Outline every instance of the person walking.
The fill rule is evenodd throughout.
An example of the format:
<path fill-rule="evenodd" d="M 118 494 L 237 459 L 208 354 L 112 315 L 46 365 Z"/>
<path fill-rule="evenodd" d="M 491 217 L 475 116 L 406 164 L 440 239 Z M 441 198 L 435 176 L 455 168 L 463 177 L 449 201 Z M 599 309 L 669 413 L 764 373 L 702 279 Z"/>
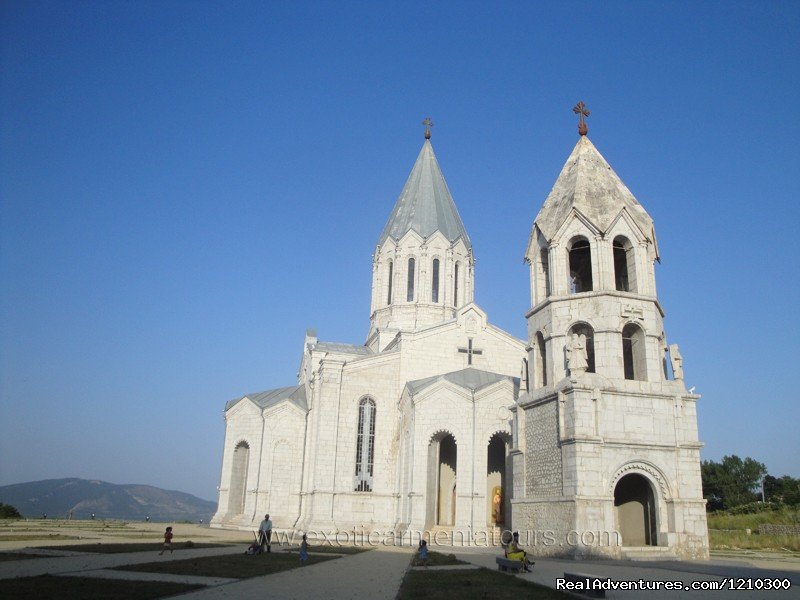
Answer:
<path fill-rule="evenodd" d="M 266 552 L 271 552 L 272 521 L 270 519 L 270 515 L 266 514 L 264 519 L 261 523 L 259 529 L 260 543 L 263 551 L 264 547 L 266 547 Z"/>

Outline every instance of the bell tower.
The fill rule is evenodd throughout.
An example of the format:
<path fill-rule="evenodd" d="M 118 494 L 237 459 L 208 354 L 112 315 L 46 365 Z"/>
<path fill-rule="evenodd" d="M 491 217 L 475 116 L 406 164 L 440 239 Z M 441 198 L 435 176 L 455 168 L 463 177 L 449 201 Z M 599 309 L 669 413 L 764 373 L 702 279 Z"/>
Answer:
<path fill-rule="evenodd" d="M 383 350 L 395 337 L 399 331 L 413 330 L 453 318 L 457 309 L 473 301 L 474 265 L 471 243 L 448 188 L 430 142 L 431 119 L 425 119 L 425 140 L 410 174 L 379 238 L 373 258 L 373 264 L 370 330 L 366 344 L 377 351 Z"/>
<path fill-rule="evenodd" d="M 581 102 L 573 110 L 580 115 L 579 138 L 533 224 L 525 256 L 530 268 L 531 307 L 527 313 L 530 391 L 520 397 L 518 448 L 515 488 L 525 497 L 515 507 L 514 521 L 520 529 L 555 529 L 561 537 L 572 531 L 592 531 L 598 535 L 558 547 L 537 547 L 541 554 L 626 556 L 635 550 L 660 556 L 667 552 L 684 558 L 709 556 L 704 501 L 702 496 L 696 410 L 697 396 L 686 391 L 681 360 L 677 345 L 668 345 L 664 327 L 664 311 L 657 298 L 654 269 L 659 253 L 652 219 L 587 137 L 586 108 Z"/>

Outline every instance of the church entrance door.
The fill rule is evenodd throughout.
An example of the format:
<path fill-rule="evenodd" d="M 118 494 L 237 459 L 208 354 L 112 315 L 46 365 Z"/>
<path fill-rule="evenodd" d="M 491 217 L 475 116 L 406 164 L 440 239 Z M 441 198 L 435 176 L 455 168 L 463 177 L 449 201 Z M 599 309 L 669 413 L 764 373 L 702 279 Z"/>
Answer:
<path fill-rule="evenodd" d="M 622 541 L 623 546 L 655 546 L 657 543 L 654 494 L 650 482 L 642 475 L 633 473 L 623 476 L 614 488 L 614 501 L 617 525 Z"/>
<path fill-rule="evenodd" d="M 456 505 L 457 473 L 457 445 L 453 436 L 443 431 L 432 439 L 429 447 L 426 526 L 451 526 L 455 525 Z"/>
<path fill-rule="evenodd" d="M 487 453 L 486 490 L 487 506 L 487 526 L 501 526 L 505 524 L 507 491 L 506 472 L 507 444 L 511 441 L 507 433 L 498 432 L 493 435 L 489 442 Z"/>

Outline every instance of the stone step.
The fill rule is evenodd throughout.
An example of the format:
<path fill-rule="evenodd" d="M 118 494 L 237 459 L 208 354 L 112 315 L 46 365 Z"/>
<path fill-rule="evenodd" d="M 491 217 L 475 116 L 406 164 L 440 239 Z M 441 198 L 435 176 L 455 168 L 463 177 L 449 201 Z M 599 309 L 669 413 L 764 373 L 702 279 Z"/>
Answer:
<path fill-rule="evenodd" d="M 622 547 L 621 552 L 623 559 L 634 561 L 676 560 L 680 560 L 669 547 L 649 546 L 643 547 Z"/>

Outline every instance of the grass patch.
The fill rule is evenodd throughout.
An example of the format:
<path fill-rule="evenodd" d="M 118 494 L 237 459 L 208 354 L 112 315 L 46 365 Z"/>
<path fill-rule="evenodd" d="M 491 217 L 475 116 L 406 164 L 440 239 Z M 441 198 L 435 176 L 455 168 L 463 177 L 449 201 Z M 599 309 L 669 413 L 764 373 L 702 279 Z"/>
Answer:
<path fill-rule="evenodd" d="M 79 552 L 109 554 L 132 552 L 161 551 L 163 544 L 163 540 L 148 542 L 124 543 L 99 543 L 42 547 L 39 549 L 53 549 Z M 179 542 L 172 544 L 175 550 L 188 549 L 209 548 L 213 548 L 229 546 L 231 544 L 219 543 L 203 543 Z"/>
<path fill-rule="evenodd" d="M 59 540 L 76 540 L 83 539 L 79 536 L 77 536 L 58 534 L 19 534 L 15 535 L 0 535 L 0 541 L 35 541 L 42 540 L 40 541 Z"/>
<path fill-rule="evenodd" d="M 249 555 L 241 554 L 214 556 L 164 562 L 156 562 L 118 567 L 114 570 L 118 570 L 185 575 L 227 578 L 246 578 L 260 576 L 295 568 L 302 566 L 297 555 L 289 553 L 272 553 L 260 555 Z M 314 564 L 336 558 L 332 556 L 315 556 L 311 555 L 305 565 Z"/>
<path fill-rule="evenodd" d="M 711 550 L 751 550 L 800 552 L 800 536 L 761 534 L 753 533 L 749 536 L 743 531 L 722 531 L 709 529 L 709 542 Z"/>
<path fill-rule="evenodd" d="M 340 547 L 327 545 L 315 546 L 311 545 L 308 550 L 311 553 L 328 553 L 352 555 L 371 550 L 374 548 L 366 547 L 346 546 Z M 285 551 L 291 553 L 299 553 L 299 547 L 290 547 Z"/>
<path fill-rule="evenodd" d="M 166 582 L 133 581 L 91 578 L 65 577 L 42 575 L 43 576 L 6 579 L 0 580 L 0 598 L 57 598 L 61 600 L 106 600 L 110 598 L 117 600 L 149 600 L 195 590 L 205 586 Z"/>
<path fill-rule="evenodd" d="M 10 552 L 2 552 L 0 555 L 0 562 L 22 560 L 30 559 L 41 558 L 45 557 L 45 555 L 40 555 L 24 553 Z"/>
<path fill-rule="evenodd" d="M 415 600 L 419 598 L 435 598 L 439 600 L 482 600 L 488 598 L 495 600 L 518 600 L 522 598 L 533 600 L 568 600 L 572 597 L 553 590 L 524 580 L 515 576 L 482 568 L 474 570 L 444 571 L 433 571 L 411 570 L 405 576 L 398 595 L 398 600 Z"/>
<path fill-rule="evenodd" d="M 711 529 L 750 529 L 754 531 L 762 524 L 778 524 L 791 525 L 800 523 L 800 511 L 785 507 L 777 510 L 771 510 L 748 514 L 731 514 L 730 512 L 722 511 L 713 512 L 707 514 L 708 527 Z"/>
<path fill-rule="evenodd" d="M 464 561 L 457 559 L 455 555 L 451 553 L 450 554 L 446 554 L 434 551 L 429 551 L 426 566 L 433 567 L 467 564 L 469 564 Z M 415 553 L 412 562 L 413 566 L 421 566 L 422 563 L 419 561 L 417 552 Z"/>

